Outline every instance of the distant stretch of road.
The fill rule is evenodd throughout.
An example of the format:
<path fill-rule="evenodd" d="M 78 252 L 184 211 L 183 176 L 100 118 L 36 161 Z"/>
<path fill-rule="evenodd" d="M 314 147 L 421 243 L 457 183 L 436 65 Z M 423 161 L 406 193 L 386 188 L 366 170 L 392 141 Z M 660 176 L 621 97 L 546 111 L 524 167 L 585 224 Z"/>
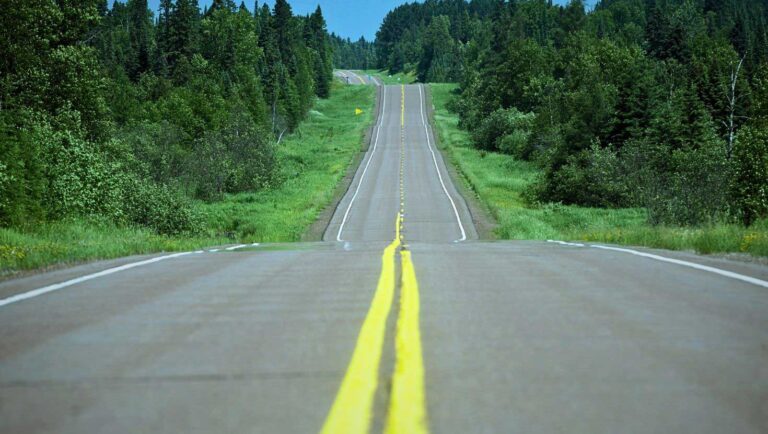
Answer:
<path fill-rule="evenodd" d="M 767 433 L 768 421 L 768 267 L 688 254 L 560 242 L 491 242 L 479 240 L 470 210 L 453 184 L 429 126 L 426 90 L 422 85 L 379 86 L 378 117 L 368 149 L 321 242 L 274 245 L 240 245 L 167 257 L 125 258 L 0 283 L 0 433 L 314 433 L 718 433 Z M 346 70 L 340 76 L 371 84 Z"/>
<path fill-rule="evenodd" d="M 380 86 L 383 84 L 379 78 L 374 76 L 361 73 L 349 70 L 337 70 L 333 72 L 337 78 L 341 80 L 347 84 L 354 85 L 369 85 Z"/>

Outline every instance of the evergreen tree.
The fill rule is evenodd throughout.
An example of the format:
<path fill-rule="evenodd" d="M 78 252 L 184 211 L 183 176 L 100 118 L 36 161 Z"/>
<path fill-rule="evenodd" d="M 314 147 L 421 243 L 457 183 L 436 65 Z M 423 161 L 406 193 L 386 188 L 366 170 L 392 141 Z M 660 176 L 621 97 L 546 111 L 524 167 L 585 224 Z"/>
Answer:
<path fill-rule="evenodd" d="M 127 72 L 132 80 L 137 80 L 141 74 L 145 73 L 151 69 L 152 63 L 152 55 L 154 48 L 153 43 L 154 39 L 151 13 L 148 9 L 147 0 L 129 0 L 127 4 L 129 17 L 130 58 L 126 66 Z"/>
<path fill-rule="evenodd" d="M 74 216 L 93 216 L 120 224 L 142 225 L 168 236 L 194 230 L 200 226 L 184 199 L 185 195 L 213 201 L 223 194 L 267 188 L 277 182 L 278 164 L 273 143 L 299 124 L 314 101 L 315 82 L 329 84 L 331 53 L 321 11 L 306 18 L 293 16 L 285 1 L 276 8 L 280 21 L 273 18 L 266 4 L 251 14 L 242 2 L 238 8 L 232 0 L 217 0 L 202 16 L 196 0 L 161 0 L 158 21 L 154 22 L 146 0 L 27 1 L 13 0 L 0 19 L 5 31 L 0 38 L 0 141 L 0 225 L 15 225 Z"/>
<path fill-rule="evenodd" d="M 313 63 L 315 88 L 317 95 L 322 98 L 327 98 L 330 94 L 330 89 L 332 78 L 332 72 L 333 68 L 331 50 L 325 20 L 319 5 L 315 11 L 308 19 L 306 23 L 306 34 L 305 38 L 308 47 L 313 50 L 313 55 L 314 59 Z"/>
<path fill-rule="evenodd" d="M 168 34 L 168 50 L 166 54 L 171 71 L 175 71 L 180 63 L 187 63 L 192 59 L 193 55 L 199 53 L 200 12 L 197 0 L 177 0 L 175 5 L 169 17 Z"/>

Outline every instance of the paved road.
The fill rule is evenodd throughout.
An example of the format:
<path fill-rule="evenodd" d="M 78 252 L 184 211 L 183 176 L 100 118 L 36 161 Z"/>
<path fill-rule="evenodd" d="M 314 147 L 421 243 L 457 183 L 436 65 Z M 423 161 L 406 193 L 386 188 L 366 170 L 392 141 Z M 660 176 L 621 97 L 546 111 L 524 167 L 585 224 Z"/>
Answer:
<path fill-rule="evenodd" d="M 333 75 L 347 84 L 354 85 L 370 85 L 379 86 L 383 83 L 376 77 L 349 70 L 335 70 Z"/>
<path fill-rule="evenodd" d="M 237 250 L 205 251 L 153 262 L 60 287 L 48 286 L 148 258 L 131 258 L 38 275 L 0 285 L 0 321 L 0 433 L 121 433 L 162 432 L 229 433 L 380 432 L 491 433 L 768 433 L 768 287 L 768 268 L 671 252 L 650 252 L 650 256 L 575 244 L 477 241 L 469 212 L 451 182 L 423 119 L 423 90 L 418 86 L 387 86 L 381 88 L 380 116 L 370 149 L 326 231 L 324 242 L 289 245 L 244 246 Z"/>

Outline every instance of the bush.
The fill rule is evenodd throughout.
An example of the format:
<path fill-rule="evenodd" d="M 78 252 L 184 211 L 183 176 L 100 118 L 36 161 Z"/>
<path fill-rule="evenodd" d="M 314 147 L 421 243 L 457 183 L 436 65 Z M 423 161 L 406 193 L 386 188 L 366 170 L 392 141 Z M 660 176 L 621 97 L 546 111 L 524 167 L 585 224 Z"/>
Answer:
<path fill-rule="evenodd" d="M 756 219 L 768 215 L 768 129 L 749 126 L 741 129 L 737 135 L 732 158 L 733 162 L 734 174 L 731 187 L 735 214 L 747 226 L 751 225 Z"/>
<path fill-rule="evenodd" d="M 124 128 L 118 133 L 119 140 L 128 144 L 132 154 L 141 164 L 141 170 L 158 183 L 166 185 L 174 185 L 182 178 L 186 171 L 187 161 L 192 157 L 189 144 L 193 141 L 182 129 L 166 121 L 156 123 L 140 122 Z"/>
<path fill-rule="evenodd" d="M 45 126 L 40 126 L 34 133 L 34 140 L 42 144 L 47 185 L 45 200 L 48 216 L 54 220 L 70 216 L 104 216 L 116 222 L 124 218 L 122 203 L 124 179 L 125 174 L 118 162 L 108 161 L 94 144 L 83 139 L 68 131 L 56 132 Z"/>
<path fill-rule="evenodd" d="M 159 186 L 150 182 L 131 177 L 127 180 L 124 199 L 124 213 L 126 221 L 134 224 L 150 228 L 159 234 L 166 235 L 195 234 L 202 230 L 202 218 L 184 197 L 165 186 Z"/>
<path fill-rule="evenodd" d="M 7 110 L 0 113 L 0 226 L 10 226 L 23 223 L 35 222 L 43 219 L 42 197 L 45 185 L 42 170 L 39 144 L 29 139 L 29 135 L 16 125 L 19 120 L 25 116 L 21 113 Z"/>
<path fill-rule="evenodd" d="M 9 214 L 11 205 L 9 192 L 11 185 L 18 182 L 12 174 L 8 172 L 8 167 L 0 161 L 0 215 L 5 216 Z"/>
<path fill-rule="evenodd" d="M 170 189 L 142 179 L 128 167 L 135 164 L 123 143 L 115 140 L 98 145 L 84 138 L 82 132 L 55 131 L 46 116 L 27 113 L 17 119 L 19 128 L 0 128 L 7 144 L 0 153 L 0 218 L 3 224 L 17 225 L 34 221 L 36 208 L 40 210 L 40 220 L 58 220 L 74 217 L 108 221 L 119 224 L 130 223 L 150 228 L 159 234 L 170 235 L 197 232 L 201 229 L 200 218 L 189 203 Z M 77 131 L 77 113 L 70 117 Z M 13 131 L 22 129 L 28 131 L 24 135 Z"/>
<path fill-rule="evenodd" d="M 651 144 L 646 141 L 629 142 L 622 150 L 622 159 L 627 175 L 626 180 L 633 188 L 634 204 L 645 206 L 648 210 L 650 222 L 654 224 L 695 225 L 714 222 L 723 217 L 727 211 L 728 199 L 728 181 L 730 171 L 723 144 L 716 140 L 703 143 L 697 148 L 689 148 L 670 150 L 669 146 L 661 144 Z"/>
<path fill-rule="evenodd" d="M 549 168 L 544 177 L 525 194 L 529 201 L 535 196 L 541 201 L 548 201 L 597 207 L 619 207 L 628 205 L 630 201 L 629 186 L 624 178 L 622 164 L 617 153 L 610 149 L 595 144 L 589 149 L 568 157 L 565 165 L 559 168 Z"/>
<path fill-rule="evenodd" d="M 105 139 L 109 136 L 111 125 L 108 108 L 104 98 L 107 82 L 102 75 L 96 52 L 92 47 L 80 46 L 61 46 L 52 51 L 50 57 L 50 88 L 45 96 L 48 113 L 58 113 L 69 110 L 76 112 L 81 119 L 82 125 L 90 139 L 101 140 Z"/>
<path fill-rule="evenodd" d="M 526 159 L 530 156 L 531 150 L 528 144 L 528 140 L 535 117 L 534 113 L 523 113 L 515 108 L 508 109 L 498 109 L 484 119 L 473 133 L 474 142 L 476 147 L 483 150 L 496 151 L 507 153 Z"/>
<path fill-rule="evenodd" d="M 192 164 L 191 174 L 197 197 L 206 200 L 214 200 L 221 197 L 222 193 L 236 193 L 260 190 L 274 183 L 277 172 L 277 164 L 274 147 L 270 135 L 255 125 L 249 115 L 243 112 L 236 112 L 224 129 L 207 134 L 195 143 L 195 160 Z"/>

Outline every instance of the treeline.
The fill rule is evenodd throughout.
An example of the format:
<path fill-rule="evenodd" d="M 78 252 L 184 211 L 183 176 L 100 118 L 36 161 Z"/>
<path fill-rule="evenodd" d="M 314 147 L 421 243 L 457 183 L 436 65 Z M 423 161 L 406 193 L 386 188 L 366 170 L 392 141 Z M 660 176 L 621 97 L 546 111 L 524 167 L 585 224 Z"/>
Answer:
<path fill-rule="evenodd" d="M 491 10 L 478 7 L 487 3 L 450 0 L 407 6 L 408 12 L 392 11 L 376 42 L 382 66 L 415 68 L 422 80 L 452 80 L 460 82 L 460 94 L 453 104 L 463 126 L 472 131 L 477 148 L 508 153 L 542 166 L 543 177 L 528 193 L 528 200 L 605 207 L 645 206 L 653 223 L 690 224 L 738 220 L 748 225 L 768 212 L 768 0 L 603 0 L 588 14 L 581 0 L 560 7 L 544 0 L 494 1 Z M 468 36 L 462 36 L 465 21 L 470 23 Z M 398 29 L 396 23 L 401 21 L 408 24 Z"/>
<path fill-rule="evenodd" d="M 362 37 L 355 42 L 348 38 L 343 38 L 332 33 L 330 37 L 330 41 L 333 54 L 333 63 L 334 67 L 344 69 L 355 69 L 360 70 L 373 69 L 377 67 L 377 58 L 374 43 L 367 41 Z"/>
<path fill-rule="evenodd" d="M 421 81 L 441 82 L 458 81 L 463 74 L 465 52 L 472 49 L 472 43 L 482 34 L 488 34 L 488 26 L 492 15 L 500 2 L 496 0 L 428 0 L 423 3 L 411 3 L 398 6 L 387 14 L 376 36 L 375 46 L 379 69 L 388 69 L 392 72 L 415 71 Z"/>
<path fill-rule="evenodd" d="M 107 0 L 14 0 L 4 7 L 0 20 L 3 30 L 0 40 L 0 225 L 12 226 L 71 217 L 84 217 L 145 226 L 165 235 L 197 231 L 201 223 L 188 199 L 214 200 L 226 193 L 258 190 L 279 182 L 275 149 L 276 143 L 303 119 L 316 97 L 328 97 L 332 78 L 331 48 L 321 9 L 307 17 L 295 16 L 286 0 L 277 0 L 273 9 L 256 4 L 253 11 L 227 0 L 215 0 L 211 7 L 201 11 L 196 0 L 162 0 L 157 19 L 144 0 L 117 2 L 109 9 Z"/>

